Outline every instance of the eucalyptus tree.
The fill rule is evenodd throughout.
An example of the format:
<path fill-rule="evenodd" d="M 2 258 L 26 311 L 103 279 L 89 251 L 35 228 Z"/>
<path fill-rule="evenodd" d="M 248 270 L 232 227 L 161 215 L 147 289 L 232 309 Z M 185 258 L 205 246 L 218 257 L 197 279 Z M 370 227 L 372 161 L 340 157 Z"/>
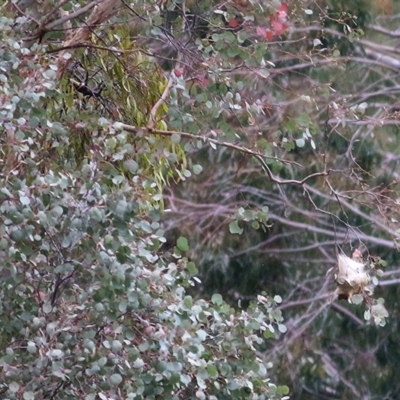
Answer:
<path fill-rule="evenodd" d="M 383 293 L 382 288 L 394 289 L 398 222 L 396 154 L 397 145 L 397 49 L 388 39 L 397 37 L 396 18 L 366 8 L 367 2 L 265 2 L 236 0 L 227 3 L 198 1 L 51 1 L 39 3 L 28 0 L 3 4 L 0 101 L 2 122 L 1 199 L 2 302 L 0 340 L 4 349 L 0 391 L 10 398 L 201 398 L 285 398 L 289 388 L 270 382 L 290 383 L 294 398 L 330 396 L 368 398 L 396 394 L 389 354 L 397 354 L 392 323 L 386 342 L 373 324 L 385 325 L 387 314 L 381 295 L 390 303 L 394 293 Z M 364 306 L 336 302 L 334 292 L 335 246 L 361 248 L 374 287 L 382 276 L 378 294 L 356 293 L 351 300 Z M 288 316 L 285 326 L 282 322 L 282 312 Z M 383 272 L 387 260 L 392 267 Z"/>

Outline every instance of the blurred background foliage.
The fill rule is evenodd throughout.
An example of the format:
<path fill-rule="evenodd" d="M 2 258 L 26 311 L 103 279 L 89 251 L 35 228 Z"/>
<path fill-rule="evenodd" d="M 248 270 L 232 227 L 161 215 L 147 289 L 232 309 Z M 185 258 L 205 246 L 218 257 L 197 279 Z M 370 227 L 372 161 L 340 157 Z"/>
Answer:
<path fill-rule="evenodd" d="M 399 5 L 391 0 L 261 2 L 257 1 L 102 1 L 97 4 L 77 1 L 56 3 L 27 0 L 2 5 L 0 61 L 2 137 L 1 160 L 1 274 L 3 278 L 0 341 L 7 354 L 1 360 L 2 390 L 10 398 L 183 398 L 285 398 L 288 388 L 270 382 L 289 385 L 292 399 L 394 399 L 400 390 L 396 375 L 399 352 L 397 336 L 399 203 L 398 80 Z M 334 270 L 338 246 L 349 254 L 358 246 L 369 263 L 385 264 L 373 298 L 383 298 L 390 315 L 384 328 L 364 320 L 365 307 L 335 300 Z M 33 367 L 38 379 L 28 378 Z M 271 298 L 256 296 L 265 291 Z"/>

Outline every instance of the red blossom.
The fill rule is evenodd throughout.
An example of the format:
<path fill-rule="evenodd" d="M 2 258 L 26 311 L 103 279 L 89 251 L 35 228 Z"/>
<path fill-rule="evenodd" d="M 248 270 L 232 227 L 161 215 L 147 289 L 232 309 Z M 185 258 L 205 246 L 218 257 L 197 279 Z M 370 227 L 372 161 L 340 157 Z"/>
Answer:
<path fill-rule="evenodd" d="M 179 78 L 183 75 L 184 71 L 184 69 L 182 68 L 177 67 L 174 69 L 174 73 L 177 78 Z"/>
<path fill-rule="evenodd" d="M 236 28 L 240 26 L 240 25 L 239 21 L 235 18 L 231 18 L 228 22 L 228 26 L 231 28 Z"/>
<path fill-rule="evenodd" d="M 287 19 L 288 9 L 288 4 L 286 3 L 281 3 L 281 6 L 277 9 L 276 16 L 279 20 L 284 21 L 288 20 Z"/>
<path fill-rule="evenodd" d="M 269 41 L 273 40 L 274 36 L 280 36 L 288 30 L 288 26 L 285 22 L 287 21 L 288 11 L 288 3 L 281 3 L 280 7 L 277 10 L 275 14 L 270 16 L 270 25 L 271 29 L 266 29 L 262 27 L 257 27 L 256 30 L 257 35 L 261 36 L 265 38 Z"/>
<path fill-rule="evenodd" d="M 275 35 L 279 36 L 286 32 L 288 28 L 288 26 L 284 23 L 280 21 L 275 19 L 271 19 L 271 28 Z"/>
<path fill-rule="evenodd" d="M 273 32 L 270 30 L 269 29 L 266 33 L 266 38 L 268 41 L 272 41 L 274 36 L 274 32 Z"/>
<path fill-rule="evenodd" d="M 258 35 L 263 37 L 267 36 L 266 35 L 267 30 L 265 28 L 257 26 L 256 29 L 257 36 Z"/>

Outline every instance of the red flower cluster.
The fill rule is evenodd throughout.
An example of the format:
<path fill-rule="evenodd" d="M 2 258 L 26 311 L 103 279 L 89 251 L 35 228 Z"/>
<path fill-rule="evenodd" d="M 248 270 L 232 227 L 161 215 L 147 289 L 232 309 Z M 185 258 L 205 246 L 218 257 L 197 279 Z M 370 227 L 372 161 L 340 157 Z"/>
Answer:
<path fill-rule="evenodd" d="M 270 16 L 270 29 L 266 29 L 261 27 L 256 27 L 257 34 L 261 36 L 266 38 L 269 42 L 273 40 L 274 36 L 279 36 L 286 32 L 288 28 L 287 22 L 288 10 L 288 3 L 281 3 L 280 7 L 277 9 L 276 13 Z"/>

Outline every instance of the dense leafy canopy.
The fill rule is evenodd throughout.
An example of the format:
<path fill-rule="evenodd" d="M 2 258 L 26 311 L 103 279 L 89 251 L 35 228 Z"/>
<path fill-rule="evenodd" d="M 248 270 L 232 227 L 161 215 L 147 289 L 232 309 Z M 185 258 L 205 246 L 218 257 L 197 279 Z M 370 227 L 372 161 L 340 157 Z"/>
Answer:
<path fill-rule="evenodd" d="M 0 113 L 1 123 L 0 176 L 0 275 L 0 395 L 8 399 L 261 399 L 286 399 L 290 388 L 292 398 L 391 398 L 399 391 L 395 368 L 400 352 L 396 339 L 397 272 L 399 227 L 398 188 L 398 62 L 396 58 L 396 6 L 389 1 L 376 1 L 372 10 L 367 1 L 192 1 L 23 1 L 8 1 L 0 7 Z M 346 252 L 358 247 L 363 253 L 371 279 L 370 289 L 353 295 L 350 304 L 336 301 L 334 280 L 337 244 Z"/>

